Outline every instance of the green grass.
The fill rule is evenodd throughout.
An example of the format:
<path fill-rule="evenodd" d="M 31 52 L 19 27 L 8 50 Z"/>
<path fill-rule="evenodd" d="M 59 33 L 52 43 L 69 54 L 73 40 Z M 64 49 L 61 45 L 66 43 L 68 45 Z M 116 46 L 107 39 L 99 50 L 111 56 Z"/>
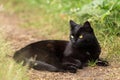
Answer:
<path fill-rule="evenodd" d="M 14 62 L 12 58 L 13 57 L 7 56 L 11 54 L 12 54 L 12 48 L 11 50 L 9 44 L 5 41 L 3 37 L 0 35 L 0 79 L 3 80 L 28 80 L 27 72 L 26 71 L 26 67 L 22 67 L 22 65 L 19 65 Z"/>
<path fill-rule="evenodd" d="M 14 14 L 19 17 L 22 22 L 20 26 L 26 28 L 31 28 L 31 27 L 39 30 L 38 35 L 43 37 L 45 39 L 68 39 L 69 31 L 69 20 L 72 19 L 76 21 L 77 23 L 81 23 L 81 24 L 87 20 L 89 20 L 91 23 L 93 28 L 102 48 L 102 57 L 103 57 L 110 61 L 120 61 L 120 36 L 120 0 L 70 0 L 72 1 L 66 0 L 8 0 L 10 1 L 5 0 L 1 0 L 1 2 L 4 6 L 7 13 L 12 14 Z M 11 72 L 11 74 L 5 76 L 12 76 L 12 78 L 14 78 L 13 75 L 18 76 L 21 78 L 25 77 L 24 75 L 25 69 L 22 69 L 20 65 L 12 66 L 14 65 L 13 61 L 9 60 L 7 61 L 5 65 L 7 67 L 4 67 L 5 69 L 2 68 L 3 63 L 0 63 L 0 69 L 3 71 L 0 71 L 0 77 L 1 75 L 3 76 L 8 73 Z M 9 59 L 4 56 L 10 51 L 6 52 L 6 48 L 4 45 L 0 45 L 4 48 L 1 50 L 0 50 L 2 53 L 0 60 L 1 61 L 2 61 Z M 8 79 L 3 79 L 4 77 L 0 78 L 1 79 L 6 80 L 10 80 Z M 6 69 L 9 67 L 10 69 L 10 71 Z M 17 71 L 17 75 L 15 75 L 16 73 Z M 1 40 L 0 43 L 2 43 Z M 89 63 L 92 64 L 92 63 L 93 62 Z M 5 53 L 4 51 L 5 49 Z"/>
<path fill-rule="evenodd" d="M 20 25 L 23 27 L 29 28 L 30 27 L 37 28 L 41 31 L 37 32 L 42 36 L 44 36 L 44 38 L 49 39 L 68 39 L 68 36 L 67 36 L 69 32 L 69 19 L 75 19 L 73 13 L 73 16 L 70 16 L 72 12 L 70 11 L 75 11 L 76 8 L 82 7 L 83 4 L 86 4 L 92 0 L 88 0 L 86 1 L 82 0 L 79 2 L 76 0 L 71 1 L 61 0 L 46 0 L 48 1 L 42 0 L 34 0 L 36 1 L 30 0 L 12 0 L 10 1 L 3 1 L 3 4 L 5 4 L 5 9 L 7 9 L 8 13 L 13 13 L 19 16 L 23 21 L 24 22 Z M 42 34 L 41 32 L 42 30 Z M 50 35 L 52 36 L 49 36 Z"/>

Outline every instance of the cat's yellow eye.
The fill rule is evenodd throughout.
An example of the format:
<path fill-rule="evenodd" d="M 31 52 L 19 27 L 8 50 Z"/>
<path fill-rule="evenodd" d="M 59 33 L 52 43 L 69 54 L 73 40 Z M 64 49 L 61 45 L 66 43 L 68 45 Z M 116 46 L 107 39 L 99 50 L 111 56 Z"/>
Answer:
<path fill-rule="evenodd" d="M 79 38 L 82 39 L 83 37 L 83 35 L 80 35 Z"/>
<path fill-rule="evenodd" d="M 71 36 L 72 40 L 74 37 L 72 34 Z"/>

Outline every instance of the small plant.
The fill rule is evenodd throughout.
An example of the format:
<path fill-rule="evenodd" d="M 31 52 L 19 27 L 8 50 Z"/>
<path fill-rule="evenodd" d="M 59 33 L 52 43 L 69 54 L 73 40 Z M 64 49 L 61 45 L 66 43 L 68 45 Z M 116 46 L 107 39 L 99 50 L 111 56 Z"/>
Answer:
<path fill-rule="evenodd" d="M 96 27 L 97 25 L 96 29 L 98 29 L 100 33 L 102 33 L 109 36 L 113 35 L 115 36 L 119 36 L 120 32 L 119 33 L 120 25 L 120 18 L 119 14 L 120 8 L 119 9 L 120 5 L 120 1 L 118 0 L 109 0 L 111 1 L 107 0 L 93 0 L 92 2 L 83 6 L 80 10 L 75 13 L 77 16 L 78 14 L 79 19 L 83 21 L 86 20 L 84 21 L 88 20 L 92 22 Z"/>
<path fill-rule="evenodd" d="M 88 63 L 88 67 L 89 66 L 93 67 L 96 66 L 96 62 L 98 61 L 89 61 Z"/>

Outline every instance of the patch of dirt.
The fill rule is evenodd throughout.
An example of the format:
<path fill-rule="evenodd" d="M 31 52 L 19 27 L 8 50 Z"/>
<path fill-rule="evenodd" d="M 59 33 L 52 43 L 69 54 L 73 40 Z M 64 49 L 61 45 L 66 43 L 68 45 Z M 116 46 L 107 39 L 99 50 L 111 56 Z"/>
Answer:
<path fill-rule="evenodd" d="M 32 43 L 30 42 L 34 42 L 41 39 L 41 37 L 36 35 L 38 34 L 36 33 L 40 30 L 35 29 L 37 30 L 30 28 L 23 28 L 18 26 L 21 24 L 21 20 L 14 15 L 13 14 L 1 13 L 0 14 L 0 29 L 3 33 L 3 35 L 5 35 L 6 40 L 10 42 L 13 48 L 14 49 L 18 49 L 26 45 L 27 44 Z"/>
<path fill-rule="evenodd" d="M 28 74 L 29 74 L 30 80 L 120 80 L 120 63 L 110 62 L 111 65 L 107 67 L 97 67 L 99 66 L 91 67 L 85 67 L 84 69 L 78 70 L 79 71 L 75 74 L 69 73 L 56 72 L 58 73 L 55 72 L 41 71 L 34 70 L 30 70 Z M 38 41 L 43 39 L 43 37 L 36 35 L 39 30 L 30 28 L 22 28 L 19 26 L 22 21 L 16 16 L 12 14 L 5 13 L 1 12 L 3 13 L 0 13 L 0 31 L 4 32 L 5 37 L 7 41 L 9 41 L 13 49 L 14 50 L 15 50 L 19 49 L 28 44 L 33 42 Z"/>

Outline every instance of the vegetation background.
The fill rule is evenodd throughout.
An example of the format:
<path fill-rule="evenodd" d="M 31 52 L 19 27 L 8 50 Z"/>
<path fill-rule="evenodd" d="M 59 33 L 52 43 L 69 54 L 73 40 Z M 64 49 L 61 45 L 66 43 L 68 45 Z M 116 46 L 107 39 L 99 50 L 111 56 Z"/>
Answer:
<path fill-rule="evenodd" d="M 120 0 L 0 0 L 0 79 L 3 80 L 29 80 L 29 74 L 25 66 L 24 68 L 20 65 L 16 64 L 9 55 L 13 55 L 14 51 L 29 43 L 39 40 L 50 39 L 63 39 L 68 40 L 69 30 L 69 20 L 71 19 L 81 24 L 88 20 L 92 25 L 95 31 L 95 33 L 100 43 L 102 48 L 102 52 L 101 56 L 107 60 L 109 61 L 112 66 L 113 67 L 109 67 L 114 71 L 113 68 L 118 69 L 116 70 L 120 72 L 120 68 L 115 66 L 120 66 L 120 37 Z M 113 79 L 97 79 L 100 80 L 120 80 L 120 77 Z M 116 74 L 117 73 L 118 72 L 114 72 L 115 74 L 111 74 L 107 77 L 116 76 L 120 76 L 120 75 Z M 5 26 L 10 24 L 12 24 L 10 23 L 14 24 L 11 26 Z M 24 30 L 23 31 L 22 33 L 19 29 L 20 29 Z M 74 80 L 80 80 L 77 78 L 75 79 L 71 79 Z M 23 37 L 21 37 L 19 33 L 21 33 Z M 36 80 L 38 79 L 36 79 L 30 78 L 32 80 Z M 22 38 L 24 38 L 24 40 L 22 43 Z M 27 40 L 30 42 L 25 42 L 25 40 Z M 38 80 L 42 80 L 42 78 L 39 78 Z M 58 80 L 57 78 L 55 79 L 51 79 L 54 80 Z M 93 66 L 92 63 L 89 65 Z M 90 78 L 86 80 L 91 80 Z M 44 80 L 49 80 L 49 78 L 47 79 Z M 8 31 L 11 30 L 11 32 Z"/>

